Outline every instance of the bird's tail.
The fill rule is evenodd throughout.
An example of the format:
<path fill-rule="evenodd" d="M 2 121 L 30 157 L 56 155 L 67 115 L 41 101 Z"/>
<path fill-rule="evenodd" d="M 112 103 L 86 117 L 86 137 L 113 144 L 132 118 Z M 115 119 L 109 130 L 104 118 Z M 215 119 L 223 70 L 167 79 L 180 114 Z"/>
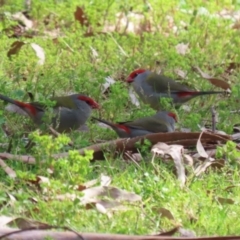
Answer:
<path fill-rule="evenodd" d="M 17 105 L 15 100 L 12 99 L 8 97 L 1 94 L 0 95 L 0 99 L 7 102 L 12 104 Z"/>
<path fill-rule="evenodd" d="M 7 102 L 11 104 L 13 104 L 25 111 L 26 113 L 35 115 L 36 111 L 36 108 L 35 108 L 30 104 L 15 100 L 8 97 L 4 95 L 0 94 L 0 99 Z"/>
<path fill-rule="evenodd" d="M 226 94 L 226 91 L 179 91 L 181 92 L 176 92 L 179 98 L 180 97 L 189 97 L 205 95 L 218 94 Z"/>
<path fill-rule="evenodd" d="M 117 127 L 116 126 L 116 124 L 110 122 L 105 120 L 94 117 L 91 117 L 91 119 L 96 120 L 109 126 L 113 128 Z"/>

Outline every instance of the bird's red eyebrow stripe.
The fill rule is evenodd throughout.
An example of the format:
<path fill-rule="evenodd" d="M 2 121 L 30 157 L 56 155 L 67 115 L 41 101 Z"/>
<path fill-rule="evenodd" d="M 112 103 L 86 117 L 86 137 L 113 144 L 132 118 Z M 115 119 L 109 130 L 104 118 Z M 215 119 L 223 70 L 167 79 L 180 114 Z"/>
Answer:
<path fill-rule="evenodd" d="M 36 115 L 37 112 L 35 107 L 30 104 L 24 103 L 19 101 L 15 101 L 17 105 L 28 110 L 32 115 Z"/>
<path fill-rule="evenodd" d="M 130 129 L 127 127 L 123 125 L 117 124 L 116 123 L 116 127 L 117 127 L 121 129 L 130 134 Z"/>

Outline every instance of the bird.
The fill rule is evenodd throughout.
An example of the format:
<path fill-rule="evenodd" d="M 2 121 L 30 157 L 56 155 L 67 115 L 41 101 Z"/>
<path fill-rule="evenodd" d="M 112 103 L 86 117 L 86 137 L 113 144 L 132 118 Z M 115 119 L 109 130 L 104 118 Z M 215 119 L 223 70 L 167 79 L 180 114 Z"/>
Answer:
<path fill-rule="evenodd" d="M 37 102 L 31 102 L 27 103 L 12 99 L 4 95 L 0 94 L 0 99 L 9 103 L 16 106 L 22 110 L 32 119 L 35 124 L 39 126 L 43 124 L 48 116 L 49 118 L 49 122 L 51 126 L 60 133 L 67 132 L 77 129 L 83 125 L 87 120 L 90 117 L 92 109 L 99 109 L 100 105 L 91 98 L 83 94 L 72 94 L 67 96 L 63 96 L 50 98 L 51 101 L 54 101 L 54 105 L 52 108 L 48 107 L 44 104 Z M 14 111 L 17 112 L 17 110 Z M 21 114 L 21 112 L 18 113 Z"/>
<path fill-rule="evenodd" d="M 131 83 L 135 91 L 139 97 L 145 104 L 149 104 L 151 108 L 155 109 L 157 111 L 161 109 L 160 98 L 170 98 L 173 100 L 173 104 L 178 107 L 182 104 L 198 96 L 204 95 L 217 94 L 226 93 L 223 91 L 198 91 L 192 90 L 181 84 L 176 82 L 172 79 L 163 75 L 158 74 L 154 72 L 139 68 L 141 69 L 137 69 L 130 73 L 126 80 L 129 83 Z"/>
<path fill-rule="evenodd" d="M 117 134 L 120 138 L 133 138 L 138 136 L 142 136 L 153 133 L 164 132 L 174 132 L 175 130 L 175 122 L 177 122 L 177 117 L 175 113 L 164 111 L 159 111 L 154 115 L 141 118 L 131 121 L 114 123 L 101 119 L 94 117 L 90 117 L 93 119 L 103 123 L 111 127 Z"/>

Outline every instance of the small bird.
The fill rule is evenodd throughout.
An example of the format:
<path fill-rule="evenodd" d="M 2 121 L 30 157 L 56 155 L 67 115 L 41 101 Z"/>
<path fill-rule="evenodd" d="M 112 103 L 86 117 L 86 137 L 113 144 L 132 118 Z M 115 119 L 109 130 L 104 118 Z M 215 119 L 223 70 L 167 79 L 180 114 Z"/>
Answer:
<path fill-rule="evenodd" d="M 171 112 L 164 111 L 160 111 L 155 114 L 155 115 L 137 119 L 133 121 L 122 122 L 114 123 L 109 122 L 105 120 L 94 117 L 91 118 L 110 126 L 114 131 L 115 131 L 120 138 L 131 138 L 139 136 L 141 136 L 153 133 L 164 132 L 174 132 L 175 128 L 175 122 L 177 122 L 177 118 L 175 114 Z"/>
<path fill-rule="evenodd" d="M 150 105 L 150 107 L 156 110 L 160 110 L 161 106 L 160 105 L 160 98 L 172 98 L 174 104 L 177 106 L 188 101 L 193 98 L 202 95 L 217 94 L 226 93 L 223 91 L 197 91 L 188 89 L 186 86 L 182 85 L 167 77 L 144 69 L 136 69 L 129 75 L 126 81 L 132 84 L 135 91 L 143 102 Z"/>
<path fill-rule="evenodd" d="M 50 125 L 60 133 L 65 132 L 69 132 L 69 131 L 77 129 L 83 125 L 87 120 L 90 116 L 92 109 L 97 109 L 100 107 L 97 102 L 96 102 L 91 98 L 85 95 L 81 94 L 74 94 L 66 96 L 58 97 L 54 97 L 49 100 L 56 102 L 53 108 L 49 108 L 45 105 L 37 102 L 33 102 L 27 103 L 15 100 L 1 94 L 0 95 L 0 99 L 16 106 L 25 112 L 33 121 L 38 126 L 44 123 L 46 119 L 45 118 L 49 115 Z M 18 113 L 22 114 L 21 112 Z"/>

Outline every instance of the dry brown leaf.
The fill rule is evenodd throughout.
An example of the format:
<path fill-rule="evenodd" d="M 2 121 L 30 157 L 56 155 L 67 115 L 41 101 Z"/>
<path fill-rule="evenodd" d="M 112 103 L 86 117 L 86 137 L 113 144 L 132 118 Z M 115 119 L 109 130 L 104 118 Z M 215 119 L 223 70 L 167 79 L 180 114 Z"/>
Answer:
<path fill-rule="evenodd" d="M 216 200 L 217 201 L 221 204 L 223 205 L 224 204 L 235 204 L 235 201 L 229 198 L 227 198 L 217 197 Z"/>
<path fill-rule="evenodd" d="M 110 213 L 116 211 L 126 211 L 130 209 L 130 207 L 128 206 L 124 206 L 123 203 L 117 201 L 109 200 L 100 200 L 100 201 L 87 204 L 86 207 L 87 210 L 96 208 L 96 210 L 103 214 L 108 214 L 106 215 L 111 216 Z"/>
<path fill-rule="evenodd" d="M 162 232 L 156 235 L 157 236 L 172 236 L 176 233 L 178 232 L 179 227 L 176 227 L 172 229 L 167 231 Z"/>
<path fill-rule="evenodd" d="M 201 165 L 197 166 L 195 170 L 194 171 L 195 175 L 198 176 L 204 172 L 205 172 L 208 167 L 211 166 L 212 162 L 213 164 L 214 159 L 212 158 L 210 159 L 206 159 Z"/>
<path fill-rule="evenodd" d="M 233 62 L 229 63 L 226 70 L 225 71 L 226 74 L 231 75 L 234 71 L 235 70 L 239 68 L 240 68 L 240 64 L 238 63 Z"/>
<path fill-rule="evenodd" d="M 44 51 L 38 44 L 32 43 L 30 44 L 34 51 L 35 51 L 36 55 L 39 59 L 38 63 L 39 65 L 43 65 L 45 61 L 45 55 Z"/>
<path fill-rule="evenodd" d="M 65 200 L 69 200 L 73 201 L 79 198 L 78 195 L 74 194 L 65 193 L 67 194 L 56 195 L 58 196 L 54 197 L 54 200 L 65 201 Z M 48 198 L 47 200 L 49 200 Z"/>
<path fill-rule="evenodd" d="M 0 226 L 2 227 L 6 226 L 13 227 L 17 226 L 20 229 L 26 229 L 32 227 L 36 227 L 36 228 L 45 226 L 49 226 L 48 224 L 33 220 L 27 219 L 20 217 L 13 217 L 1 216 L 0 219 Z"/>
<path fill-rule="evenodd" d="M 9 167 L 4 161 L 5 160 L 0 159 L 0 164 L 1 168 L 5 171 L 10 178 L 16 178 L 16 174 L 14 170 Z"/>
<path fill-rule="evenodd" d="M 18 12 L 12 15 L 12 17 L 13 19 L 22 23 L 25 25 L 25 29 L 28 30 L 32 28 L 33 26 L 33 21 L 29 19 L 21 12 Z"/>
<path fill-rule="evenodd" d="M 189 53 L 190 49 L 189 51 L 189 43 L 185 44 L 184 43 L 180 43 L 175 46 L 175 47 L 178 54 L 183 55 L 187 55 L 185 54 Z"/>
<path fill-rule="evenodd" d="M 110 86 L 114 84 L 116 81 L 111 77 L 109 76 L 105 78 L 105 83 L 102 85 L 101 92 L 104 93 L 108 90 Z"/>
<path fill-rule="evenodd" d="M 233 188 L 238 187 L 239 189 L 240 185 L 239 184 L 237 185 L 231 185 L 225 188 L 224 191 L 228 191 Z"/>
<path fill-rule="evenodd" d="M 50 184 L 50 180 L 46 177 L 41 176 L 37 176 L 35 180 L 29 180 L 27 181 L 35 185 L 36 185 L 37 188 L 43 190 L 41 191 L 45 191 L 48 189 L 43 188 L 45 189 L 40 188 L 42 187 L 41 184 L 46 184 L 48 187 Z"/>
<path fill-rule="evenodd" d="M 110 177 L 103 174 L 101 174 L 100 181 L 100 185 L 103 186 L 109 186 L 112 180 Z"/>
<path fill-rule="evenodd" d="M 97 187 L 89 188 L 82 191 L 82 192 L 84 195 L 84 196 L 80 198 L 82 204 L 86 205 L 85 204 L 93 202 L 98 202 L 98 200 L 103 200 L 100 198 L 105 198 L 105 197 L 113 199 L 119 201 L 127 201 L 132 202 L 137 201 L 141 201 L 141 197 L 138 195 L 134 193 L 128 192 L 124 190 L 111 186 L 99 186 Z"/>
<path fill-rule="evenodd" d="M 187 74 L 187 73 L 180 69 L 174 69 L 175 74 L 176 74 L 180 77 L 184 79 L 186 78 Z"/>
<path fill-rule="evenodd" d="M 13 55 L 17 54 L 19 52 L 23 45 L 25 45 L 25 42 L 20 41 L 16 41 L 12 43 L 11 46 L 10 50 L 7 52 L 7 55 L 9 58 Z"/>
<path fill-rule="evenodd" d="M 137 164 L 143 160 L 143 159 L 142 155 L 139 153 L 132 153 L 132 151 L 126 151 L 124 154 L 124 160 L 129 161 L 130 159 L 130 161 L 135 163 L 135 165 L 136 163 L 138 167 L 141 168 L 139 164 Z"/>
<path fill-rule="evenodd" d="M 199 155 L 204 158 L 208 158 L 209 157 L 204 148 L 203 147 L 202 143 L 201 142 L 201 138 L 203 133 L 202 131 L 198 139 L 196 147 L 197 150 Z"/>
<path fill-rule="evenodd" d="M 196 233 L 192 230 L 181 228 L 179 228 L 179 232 L 181 237 L 186 238 L 195 238 L 196 237 Z"/>
<path fill-rule="evenodd" d="M 183 160 L 186 165 L 193 166 L 193 161 L 194 163 L 192 156 L 188 155 L 189 154 L 184 154 L 184 159 Z"/>
<path fill-rule="evenodd" d="M 82 7 L 78 7 L 78 5 L 75 12 L 74 11 L 74 16 L 76 21 L 80 21 L 79 22 L 81 25 L 82 26 L 90 27 L 88 26 L 90 25 L 87 17 L 88 16 L 86 16 Z"/>
<path fill-rule="evenodd" d="M 206 73 L 205 73 L 198 67 L 194 67 L 195 70 L 200 74 L 202 78 L 206 79 L 212 84 L 225 90 L 230 90 L 231 88 L 230 84 L 220 79 L 213 77 L 212 77 Z"/>
<path fill-rule="evenodd" d="M 83 190 L 93 186 L 97 184 L 98 183 L 98 179 L 94 179 L 92 180 L 91 180 L 78 186 L 77 189 L 79 191 L 83 191 Z"/>
<path fill-rule="evenodd" d="M 129 209 L 129 207 L 128 206 L 124 206 L 124 202 L 130 202 L 141 201 L 141 197 L 140 196 L 135 194 L 136 193 L 131 193 L 124 190 L 119 189 L 115 187 L 109 186 L 98 186 L 100 187 L 95 187 L 87 189 L 83 191 L 84 195 L 83 197 L 79 198 L 81 203 L 85 206 L 87 210 L 96 208 L 99 212 L 103 214 L 107 214 L 110 218 L 109 214 L 113 211 L 120 211 L 118 210 L 125 211 Z"/>
<path fill-rule="evenodd" d="M 140 102 L 139 102 L 137 97 L 133 90 L 132 89 L 131 87 L 129 90 L 129 94 L 131 102 L 131 103 L 137 107 L 141 106 L 140 105 Z"/>
<path fill-rule="evenodd" d="M 99 212 L 103 214 L 107 214 L 107 210 L 102 204 L 98 203 L 96 203 L 95 206 L 98 211 Z"/>
<path fill-rule="evenodd" d="M 216 148 L 212 149 L 209 149 L 205 151 L 209 157 L 213 157 L 214 159 L 216 152 Z M 199 153 L 196 153 L 191 156 L 194 158 L 200 159 L 198 158 L 203 159 L 204 159 L 206 158 L 202 158 Z"/>
<path fill-rule="evenodd" d="M 142 34 L 140 33 L 147 32 L 151 32 L 152 30 L 152 23 L 151 25 L 152 20 L 151 19 L 147 19 L 145 15 L 141 13 L 130 12 L 126 13 L 124 12 L 120 12 L 116 14 L 116 21 L 115 25 L 112 25 L 108 23 L 106 23 L 103 29 L 103 32 L 115 32 L 113 31 L 119 32 L 124 34 L 129 33 Z"/>
<path fill-rule="evenodd" d="M 6 193 L 8 196 L 10 200 L 11 201 L 7 201 L 8 205 L 9 203 L 12 208 L 13 206 L 17 200 L 16 199 L 13 195 L 7 192 Z"/>
<path fill-rule="evenodd" d="M 185 173 L 185 169 L 183 165 L 183 159 L 184 149 L 182 145 L 178 145 L 174 144 L 172 145 L 168 145 L 165 143 L 159 142 L 152 147 L 151 152 L 153 153 L 152 162 L 153 163 L 155 156 L 158 155 L 163 156 L 161 157 L 169 156 L 173 159 L 177 172 L 178 179 L 180 182 L 181 187 L 183 187 L 185 183 L 186 179 Z"/>
<path fill-rule="evenodd" d="M 162 215 L 160 216 L 163 217 L 170 219 L 168 220 L 175 220 L 173 215 L 170 210 L 169 210 L 165 208 L 161 207 L 162 208 L 154 208 L 153 210 L 158 213 Z"/>
<path fill-rule="evenodd" d="M 216 169 L 220 169 L 224 167 L 226 162 L 224 159 L 216 159 L 218 160 L 213 161 L 211 165 L 211 168 L 215 169 L 216 171 Z"/>

